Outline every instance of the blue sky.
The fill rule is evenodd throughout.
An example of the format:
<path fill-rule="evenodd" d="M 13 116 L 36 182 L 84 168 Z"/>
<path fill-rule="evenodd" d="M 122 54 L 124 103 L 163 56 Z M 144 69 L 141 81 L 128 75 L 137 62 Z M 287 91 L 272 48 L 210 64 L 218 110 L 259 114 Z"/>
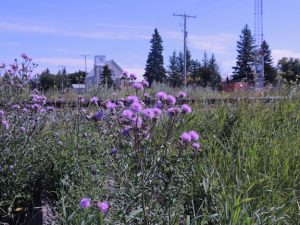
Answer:
<path fill-rule="evenodd" d="M 49 67 L 52 72 L 56 72 L 63 64 L 69 73 L 79 69 L 84 70 L 84 61 L 80 54 L 98 55 L 106 55 L 108 59 L 113 59 L 125 70 L 139 74 L 143 74 L 150 46 L 150 41 L 154 28 L 157 27 L 163 39 L 165 67 L 168 65 L 168 58 L 174 50 L 181 52 L 183 44 L 183 18 L 171 16 L 175 13 L 186 13 L 197 16 L 197 19 L 188 19 L 188 45 L 193 58 L 202 59 L 204 51 L 215 54 L 223 76 L 230 75 L 231 67 L 235 65 L 236 51 L 236 43 L 243 27 L 246 23 L 254 31 L 254 0 L 25 0 L 0 0 L 0 62 L 9 63 L 23 53 L 30 55 L 39 65 L 36 71 L 39 72 Z M 274 63 L 283 56 L 300 58 L 299 34 L 300 0 L 264 0 L 264 36 L 273 51 Z M 88 71 L 93 67 L 93 57 L 88 57 Z"/>

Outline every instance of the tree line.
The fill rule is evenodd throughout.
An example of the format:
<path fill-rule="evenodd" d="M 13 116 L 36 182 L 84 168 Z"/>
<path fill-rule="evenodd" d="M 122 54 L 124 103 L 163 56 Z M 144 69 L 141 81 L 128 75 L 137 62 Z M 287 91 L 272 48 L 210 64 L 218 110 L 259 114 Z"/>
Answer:
<path fill-rule="evenodd" d="M 60 69 L 57 74 L 51 73 L 49 69 L 47 67 L 47 69 L 37 76 L 31 79 L 30 84 L 32 88 L 37 88 L 42 90 L 59 89 L 69 88 L 74 84 L 84 84 L 85 80 L 86 74 L 85 72 L 79 70 L 79 71 L 72 73 L 67 73 L 66 69 L 64 67 L 61 71 Z"/>
<path fill-rule="evenodd" d="M 300 84 L 300 59 L 288 58 L 283 58 L 278 62 L 277 66 L 274 66 L 272 55 L 269 45 L 266 40 L 263 41 L 261 46 L 256 46 L 254 38 L 247 24 L 245 26 L 242 30 L 239 41 L 237 41 L 237 53 L 236 64 L 233 68 L 233 74 L 229 77 L 226 78 L 227 82 L 234 82 L 245 81 L 254 84 L 256 75 L 254 69 L 255 62 L 259 49 L 264 58 L 264 85 L 276 84 L 279 78 L 290 84 Z M 179 87 L 183 85 L 183 73 L 184 57 L 182 52 L 176 53 L 176 50 L 169 58 L 169 64 L 165 70 L 164 64 L 162 39 L 157 29 L 155 29 L 150 42 L 151 45 L 146 65 L 144 77 L 151 85 L 154 82 L 163 82 L 175 87 Z M 190 51 L 187 51 L 186 61 L 187 67 L 187 85 L 196 85 L 204 87 L 210 86 L 214 89 L 220 85 L 221 81 L 221 75 L 214 53 L 209 57 L 206 52 L 205 52 L 202 60 L 192 59 Z"/>

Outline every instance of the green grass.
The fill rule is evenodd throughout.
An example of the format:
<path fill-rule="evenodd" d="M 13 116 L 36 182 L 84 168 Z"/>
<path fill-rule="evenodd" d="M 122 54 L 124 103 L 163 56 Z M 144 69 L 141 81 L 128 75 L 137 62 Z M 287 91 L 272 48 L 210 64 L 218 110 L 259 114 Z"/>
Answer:
<path fill-rule="evenodd" d="M 224 225 L 233 224 L 283 224 L 296 225 L 300 223 L 300 99 L 286 99 L 270 103 L 259 101 L 248 102 L 242 101 L 235 104 L 219 103 L 215 105 L 207 105 L 203 103 L 196 103 L 192 105 L 193 111 L 184 126 L 178 128 L 178 132 L 189 130 L 199 131 L 202 137 L 200 154 L 195 163 L 195 169 L 189 178 L 189 187 L 186 195 L 182 197 L 185 203 L 185 214 L 190 216 L 192 225 L 207 224 L 220 224 Z M 45 128 L 27 148 L 25 155 L 18 153 L 14 175 L 18 179 L 14 180 L 16 187 L 16 196 L 26 195 L 31 200 L 31 187 L 38 184 L 35 179 L 44 181 L 44 190 L 55 194 L 54 203 L 58 215 L 60 224 L 92 224 L 93 219 L 90 214 L 79 209 L 79 199 L 88 196 L 94 199 L 103 199 L 105 195 L 104 191 L 105 169 L 102 170 L 102 152 L 112 148 L 111 144 L 100 139 L 95 127 L 84 119 L 77 116 L 77 111 L 70 109 L 59 109 L 55 114 L 54 118 L 49 118 Z M 295 89 L 280 90 L 279 92 L 267 91 L 260 93 L 233 93 L 225 94 L 189 88 L 189 95 L 193 98 L 257 96 L 280 96 L 299 97 L 299 90 Z M 163 89 L 171 93 L 176 93 L 180 90 L 168 88 L 164 86 L 156 86 L 150 93 Z M 112 90 L 102 93 L 101 97 L 105 98 L 112 95 Z M 65 95 L 66 99 L 76 100 L 77 95 Z M 126 91 L 115 92 L 118 97 L 126 95 Z M 17 208 L 22 200 L 12 204 L 12 209 Z M 98 168 L 94 175 L 91 171 L 94 167 Z M 95 96 L 97 92 L 88 94 L 88 96 Z M 57 93 L 52 97 L 58 97 Z M 158 130 L 165 128 L 161 126 Z"/>
<path fill-rule="evenodd" d="M 269 104 L 257 102 L 250 104 L 242 102 L 236 105 L 222 105 L 207 109 L 198 106 L 190 126 L 197 127 L 202 134 L 202 154 L 197 163 L 195 174 L 191 180 L 193 191 L 190 197 L 190 212 L 194 211 L 200 218 L 197 224 L 299 224 L 300 216 L 300 100 L 287 100 Z"/>

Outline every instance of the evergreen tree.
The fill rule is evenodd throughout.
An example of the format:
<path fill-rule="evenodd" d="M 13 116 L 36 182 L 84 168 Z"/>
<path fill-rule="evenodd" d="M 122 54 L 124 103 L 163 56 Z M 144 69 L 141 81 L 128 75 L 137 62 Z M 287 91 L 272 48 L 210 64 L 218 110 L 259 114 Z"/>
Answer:
<path fill-rule="evenodd" d="M 55 88 L 56 82 L 56 77 L 55 75 L 50 73 L 49 69 L 48 68 L 40 74 L 38 82 L 40 86 L 41 89 L 43 90 L 47 90 Z"/>
<path fill-rule="evenodd" d="M 204 56 L 202 61 L 202 65 L 200 69 L 200 79 L 201 77 L 199 84 L 204 87 L 208 86 L 211 80 L 211 73 L 210 69 L 209 60 L 207 56 L 207 54 L 205 51 Z"/>
<path fill-rule="evenodd" d="M 101 84 L 108 87 L 109 88 L 111 88 L 113 84 L 112 75 L 112 71 L 109 69 L 108 65 L 106 65 L 103 67 L 103 71 L 101 75 Z"/>
<path fill-rule="evenodd" d="M 275 83 L 276 78 L 277 74 L 275 67 L 273 66 L 273 62 L 271 54 L 271 49 L 270 51 L 269 46 L 266 41 L 263 41 L 261 48 L 263 53 L 264 53 L 264 76 L 265 84 L 270 84 Z"/>
<path fill-rule="evenodd" d="M 212 54 L 211 58 L 210 58 L 208 66 L 210 73 L 210 82 L 209 82 L 211 87 L 214 89 L 220 84 L 221 80 L 221 76 L 219 70 L 219 66 L 217 64 L 214 54 Z"/>
<path fill-rule="evenodd" d="M 149 53 L 145 70 L 144 78 L 148 81 L 150 85 L 155 81 L 158 82 L 164 82 L 166 77 L 166 72 L 164 68 L 164 62 L 162 53 L 163 51 L 162 40 L 160 35 L 159 34 L 157 29 L 155 27 L 154 33 L 150 42 L 151 44 L 150 52 Z"/>
<path fill-rule="evenodd" d="M 232 68 L 234 69 L 233 76 L 233 81 L 240 81 L 244 79 L 248 81 L 254 81 L 254 74 L 251 68 L 254 62 L 255 53 L 255 49 L 254 40 L 252 36 L 251 32 L 247 25 L 246 24 L 243 30 L 242 29 L 242 34 L 240 35 L 240 39 L 237 43 L 237 51 L 238 53 L 236 65 L 236 66 Z"/>
<path fill-rule="evenodd" d="M 74 84 L 83 84 L 86 76 L 86 73 L 83 71 L 78 70 L 80 71 L 76 72 L 73 73 L 69 74 L 68 73 L 68 77 L 69 83 Z"/>
<path fill-rule="evenodd" d="M 201 63 L 197 60 L 191 60 L 191 63 L 188 74 L 188 84 L 196 84 L 200 82 L 201 78 Z"/>
<path fill-rule="evenodd" d="M 169 67 L 168 76 L 168 80 L 171 86 L 176 87 L 182 86 L 183 84 L 183 79 L 181 71 L 181 68 L 179 67 L 178 58 L 175 51 L 174 51 L 172 55 L 169 59 L 169 64 L 168 69 Z"/>
<path fill-rule="evenodd" d="M 285 79 L 287 83 L 292 84 L 300 84 L 300 59 L 296 58 L 289 58 L 283 57 L 285 58 L 280 59 L 278 63 L 278 66 L 280 71 L 279 73 L 281 77 Z"/>

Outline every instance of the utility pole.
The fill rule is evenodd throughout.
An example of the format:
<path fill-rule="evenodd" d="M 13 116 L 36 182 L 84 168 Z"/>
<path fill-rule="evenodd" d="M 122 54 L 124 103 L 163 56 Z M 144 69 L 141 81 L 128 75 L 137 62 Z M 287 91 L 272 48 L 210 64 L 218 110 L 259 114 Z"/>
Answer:
<path fill-rule="evenodd" d="M 187 61 L 186 63 L 187 59 L 186 58 L 187 48 L 186 44 L 187 32 L 186 22 L 187 18 L 197 18 L 196 16 L 192 16 L 185 14 L 175 14 L 174 12 L 173 16 L 183 17 L 184 19 L 184 62 L 183 71 L 184 85 L 186 90 L 187 82 Z"/>
<path fill-rule="evenodd" d="M 84 57 L 85 63 L 85 71 L 87 77 L 87 57 L 92 55 L 88 55 L 84 54 L 85 55 L 81 55 L 79 56 Z"/>
<path fill-rule="evenodd" d="M 61 74 L 62 78 L 61 81 L 62 95 L 64 92 L 64 80 L 65 66 L 63 65 L 59 66 L 62 68 Z"/>

